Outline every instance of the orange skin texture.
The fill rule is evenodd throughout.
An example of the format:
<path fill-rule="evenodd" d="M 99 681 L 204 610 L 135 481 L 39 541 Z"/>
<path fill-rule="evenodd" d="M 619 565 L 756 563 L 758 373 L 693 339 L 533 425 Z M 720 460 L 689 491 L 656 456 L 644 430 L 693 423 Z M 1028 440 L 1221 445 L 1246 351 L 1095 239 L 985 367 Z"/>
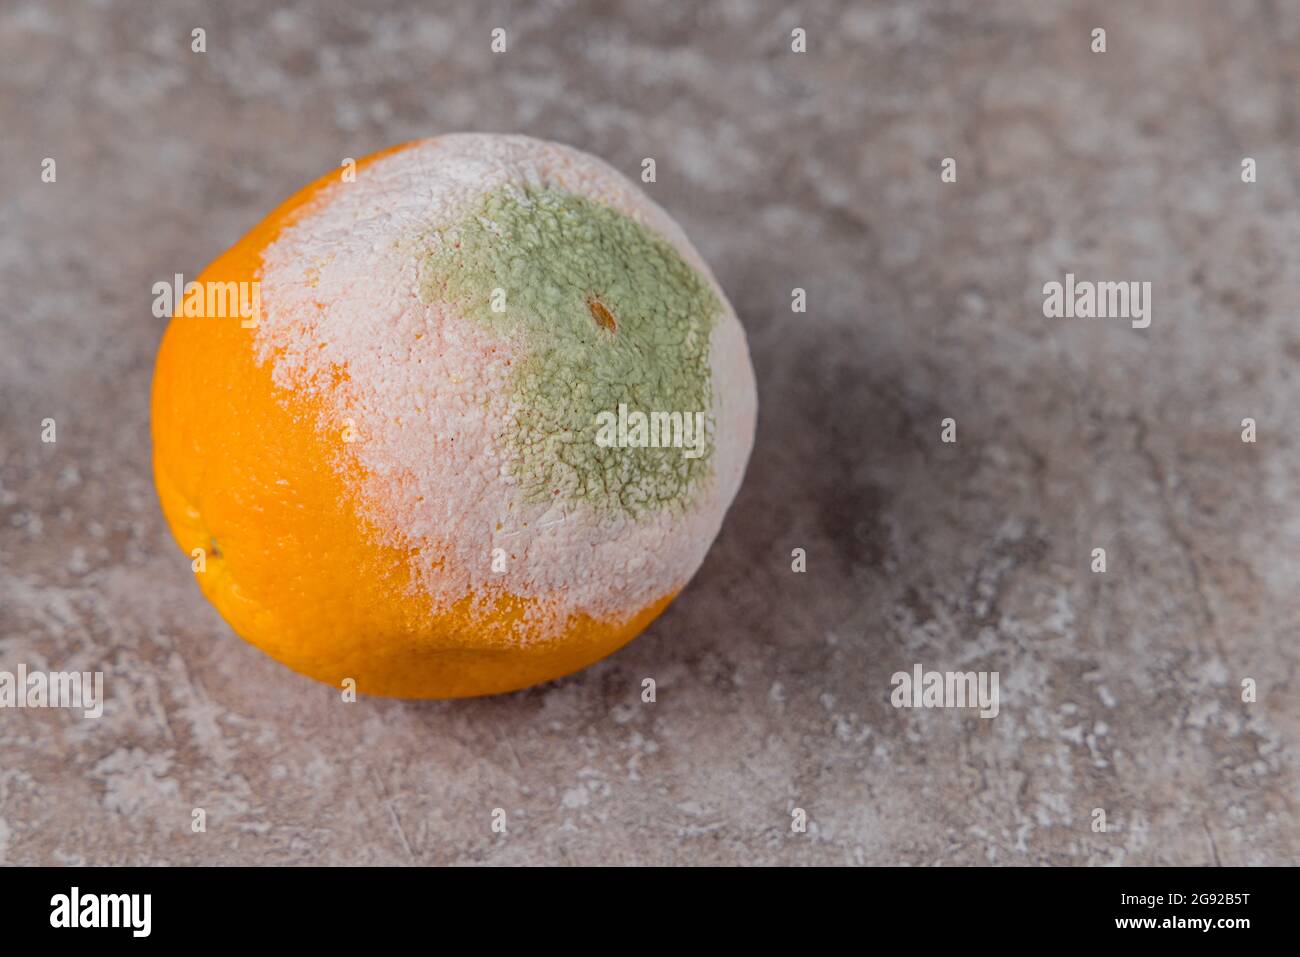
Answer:
<path fill-rule="evenodd" d="M 203 548 L 207 568 L 194 574 L 203 593 L 240 636 L 294 670 L 340 688 L 349 677 L 361 693 L 408 698 L 458 698 L 511 691 L 569 674 L 609 655 L 644 630 L 675 596 L 668 594 L 619 623 L 575 615 L 558 635 L 522 619 L 533 599 L 507 595 L 482 603 L 469 594 L 451 608 L 436 612 L 428 598 L 412 589 L 406 550 L 380 544 L 358 513 L 355 496 L 361 472 L 345 481 L 333 467 L 342 438 L 324 433 L 321 400 L 276 386 L 270 364 L 255 364 L 252 329 L 242 328 L 240 318 L 185 317 L 180 303 L 161 344 L 152 385 L 153 472 L 163 512 L 186 558 Z M 335 170 L 295 194 L 201 273 L 197 282 L 252 282 L 260 277 L 263 250 L 340 174 Z M 359 160 L 358 169 L 409 144 Z"/>

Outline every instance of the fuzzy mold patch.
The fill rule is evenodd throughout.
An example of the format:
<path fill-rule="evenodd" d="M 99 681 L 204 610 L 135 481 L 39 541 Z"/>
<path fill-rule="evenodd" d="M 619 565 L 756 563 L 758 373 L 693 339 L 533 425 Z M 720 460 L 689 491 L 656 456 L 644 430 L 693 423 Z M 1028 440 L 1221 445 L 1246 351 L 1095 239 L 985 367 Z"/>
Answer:
<path fill-rule="evenodd" d="M 412 590 L 427 596 L 436 610 L 517 597 L 530 603 L 516 635 L 520 642 L 555 638 L 574 614 L 621 622 L 683 587 L 701 563 L 741 482 L 755 427 L 755 389 L 743 330 L 719 286 L 678 225 L 631 181 L 595 157 L 562 145 L 516 135 L 452 134 L 410 144 L 363 167 L 354 183 L 332 183 L 262 251 L 262 317 L 251 333 L 256 362 L 270 364 L 276 386 L 319 401 L 317 428 L 334 440 L 336 470 L 374 540 L 407 552 Z M 707 454 L 693 461 L 678 448 L 604 448 L 595 441 L 591 412 L 614 412 L 621 400 L 641 412 L 701 410 L 707 425 Z M 576 389 L 604 382 L 606 395 L 579 399 L 562 393 L 568 382 Z M 562 309 L 545 305 L 542 289 L 557 286 Z M 625 469 L 607 491 L 605 461 Z M 492 291 L 504 292 L 504 313 L 492 312 Z M 528 243 L 542 247 L 538 256 L 522 254 Z M 666 475 L 649 468 L 657 457 Z"/>
<path fill-rule="evenodd" d="M 481 207 L 454 224 L 422 235 L 421 297 L 426 303 L 445 302 L 521 349 L 510 378 L 512 423 L 506 438 L 511 471 L 527 501 L 583 503 L 599 511 L 618 511 L 635 518 L 649 511 L 686 506 L 711 469 L 712 441 L 706 430 L 698 456 L 690 457 L 679 447 L 617 448 L 596 443 L 597 415 L 625 406 L 633 411 L 707 415 L 711 407 L 710 335 L 722 306 L 708 283 L 669 243 L 635 220 L 588 198 L 551 187 L 531 188 L 508 184 L 486 195 Z"/>

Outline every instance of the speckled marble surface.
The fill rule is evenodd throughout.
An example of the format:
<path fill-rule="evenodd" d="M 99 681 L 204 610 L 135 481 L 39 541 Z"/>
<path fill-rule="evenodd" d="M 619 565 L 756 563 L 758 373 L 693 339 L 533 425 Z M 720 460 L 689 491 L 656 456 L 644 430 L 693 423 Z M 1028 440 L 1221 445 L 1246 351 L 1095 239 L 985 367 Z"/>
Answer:
<path fill-rule="evenodd" d="M 1282 3 L 933 3 L 721 4 L 677 14 L 642 3 L 434 4 L 88 3 L 5 1 L 0 25 L 0 669 L 104 670 L 109 703 L 97 722 L 63 710 L 0 710 L 0 863 L 488 863 L 1251 864 L 1296 862 L 1297 637 L 1300 633 L 1300 257 L 1300 6 Z M 160 516 L 149 473 L 148 388 L 162 323 L 149 314 L 153 282 L 200 269 L 295 188 L 342 161 L 406 139 L 460 129 L 518 131 L 576 144 L 635 176 L 645 155 L 659 164 L 651 194 L 674 214 L 714 268 L 748 329 L 761 394 L 759 431 L 747 482 L 698 578 L 662 619 L 623 652 L 577 676 L 507 697 L 450 703 L 340 702 L 337 692 L 292 674 L 237 638 L 201 597 Z M 1065 275 L 1153 283 L 1152 325 L 1043 318 L 1041 285 Z M 1001 714 L 892 709 L 890 675 L 918 662 L 931 669 L 999 671 Z M 807 29 L 809 53 L 789 52 L 793 27 Z M 1092 27 L 1107 28 L 1107 53 L 1089 52 Z M 488 53 L 495 26 L 507 29 L 508 53 Z M 791 288 L 807 289 L 808 313 L 791 313 Z M 1107 573 L 1089 571 L 1092 548 L 1107 548 Z M 1258 420 L 1258 443 L 1241 443 L 1242 418 Z M 939 182 L 943 157 L 957 159 L 957 183 Z M 640 702 L 641 678 L 657 679 L 658 701 Z M 189 51 L 193 27 L 207 29 L 207 53 Z M 940 420 L 952 416 L 959 441 L 940 443 Z M 57 159 L 57 183 L 41 183 L 42 158 Z M 1258 182 L 1240 181 L 1245 156 L 1258 161 Z M 807 573 L 791 573 L 794 547 L 807 549 Z M 193 808 L 206 809 L 207 833 L 190 832 Z M 44 418 L 57 420 L 57 443 L 40 442 Z M 1258 701 L 1241 701 L 1241 679 L 1257 681 Z M 791 831 L 794 807 L 808 812 L 807 833 Z M 491 832 L 496 807 L 507 811 L 507 834 Z M 1106 809 L 1108 830 L 1093 832 L 1093 808 Z"/>

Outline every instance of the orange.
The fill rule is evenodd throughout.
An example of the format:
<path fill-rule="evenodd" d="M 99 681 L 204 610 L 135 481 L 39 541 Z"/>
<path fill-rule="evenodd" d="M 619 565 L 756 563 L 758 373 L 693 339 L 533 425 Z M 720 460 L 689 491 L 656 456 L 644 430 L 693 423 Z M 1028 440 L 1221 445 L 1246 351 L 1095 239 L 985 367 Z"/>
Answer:
<path fill-rule="evenodd" d="M 403 541 L 365 506 L 362 489 L 375 476 L 337 436 L 338 412 L 327 393 L 288 386 L 274 374 L 276 360 L 259 357 L 254 341 L 277 305 L 264 297 L 255 327 L 235 316 L 187 316 L 179 303 L 161 344 L 152 387 L 153 471 L 163 511 L 182 552 L 194 559 L 199 588 L 238 634 L 293 670 L 340 688 L 351 678 L 361 693 L 418 698 L 450 698 L 511 691 L 573 672 L 619 649 L 660 614 L 695 569 L 690 566 L 670 588 L 631 608 L 570 611 L 559 620 L 533 614 L 548 600 L 543 594 L 481 587 L 449 598 L 422 589 L 413 543 Z M 373 166 L 414 148 L 447 150 L 444 140 L 398 145 L 358 163 L 356 185 L 331 172 L 295 194 L 202 272 L 197 281 L 201 290 L 219 283 L 257 283 L 265 278 L 267 250 L 295 226 L 311 230 L 311 217 L 349 190 L 365 184 Z M 740 478 L 734 465 L 719 482 L 718 522 Z M 752 378 L 740 431 L 753 428 Z M 357 373 L 346 364 L 334 370 L 339 384 Z M 682 563 L 697 566 L 707 541 Z M 445 395 L 434 382 L 430 394 Z"/>

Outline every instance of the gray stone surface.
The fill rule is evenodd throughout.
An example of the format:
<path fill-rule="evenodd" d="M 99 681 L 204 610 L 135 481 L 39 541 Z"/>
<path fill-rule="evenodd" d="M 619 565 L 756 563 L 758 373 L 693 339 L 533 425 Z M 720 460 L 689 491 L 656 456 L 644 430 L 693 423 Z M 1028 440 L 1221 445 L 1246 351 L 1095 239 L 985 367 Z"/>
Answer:
<path fill-rule="evenodd" d="M 571 863 L 1244 864 L 1296 862 L 1297 633 L 1300 628 L 1300 378 L 1299 6 L 1287 3 L 819 3 L 808 8 L 737 1 L 679 13 L 641 3 L 431 4 L 87 3 L 5 0 L 0 20 L 0 667 L 105 670 L 110 701 L 99 722 L 64 711 L 0 711 L 0 863 Z M 337 692 L 292 674 L 234 636 L 200 595 L 162 520 L 149 475 L 148 389 L 162 323 L 150 316 L 151 284 L 176 272 L 193 275 L 294 189 L 342 161 L 409 138 L 462 129 L 517 131 L 573 143 L 636 175 L 642 156 L 658 160 L 653 196 L 677 216 L 720 277 L 748 329 L 761 391 L 759 432 L 746 483 L 701 574 L 665 616 L 631 646 L 583 674 L 507 697 L 449 703 L 339 702 Z M 892 709 L 890 675 L 919 664 L 1000 672 L 1001 714 Z M 1043 318 L 1042 284 L 1065 275 L 1154 283 L 1153 324 Z M 492 27 L 508 29 L 508 53 L 487 52 Z M 807 28 L 809 53 L 789 53 L 790 29 Z M 1091 27 L 1108 29 L 1108 53 L 1089 52 Z M 208 53 L 190 53 L 192 27 L 207 28 Z M 790 312 L 794 286 L 808 289 L 808 314 Z M 1090 550 L 1107 548 L 1108 572 L 1090 573 Z M 508 835 L 490 832 L 492 808 L 508 811 Z M 1245 416 L 1258 419 L 1258 444 L 1239 441 Z M 190 833 L 192 808 L 207 809 L 208 833 Z M 791 833 L 791 808 L 807 809 L 808 833 Z M 1258 160 L 1258 183 L 1240 182 L 1244 156 Z M 644 676 L 659 682 L 655 705 L 637 696 Z M 808 573 L 791 573 L 792 548 L 807 549 Z M 958 160 L 957 184 L 938 180 L 946 156 Z M 43 418 L 57 419 L 58 443 L 39 441 Z M 957 419 L 958 443 L 938 441 L 946 416 Z M 38 178 L 45 156 L 57 158 L 57 184 Z M 1240 700 L 1244 677 L 1258 682 L 1258 702 Z M 1090 829 L 1099 806 L 1110 830 Z"/>

